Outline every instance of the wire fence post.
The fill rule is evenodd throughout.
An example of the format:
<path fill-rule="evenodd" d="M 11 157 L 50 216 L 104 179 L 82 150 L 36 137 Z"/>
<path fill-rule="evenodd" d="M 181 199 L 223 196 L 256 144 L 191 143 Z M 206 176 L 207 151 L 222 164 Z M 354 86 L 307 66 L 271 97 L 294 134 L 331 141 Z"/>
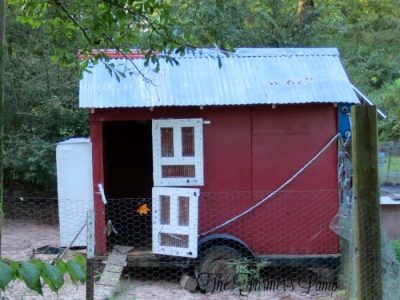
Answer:
<path fill-rule="evenodd" d="M 354 174 L 354 197 L 355 220 L 354 224 L 355 246 L 356 294 L 357 299 L 382 299 L 381 241 L 380 232 L 380 218 L 377 155 L 377 127 L 376 106 L 353 106 L 351 111 L 353 122 L 353 144 L 352 155 Z"/>
<path fill-rule="evenodd" d="M 94 262 L 95 236 L 94 232 L 95 228 L 94 223 L 95 225 L 94 218 L 94 211 L 87 211 L 87 268 L 86 273 L 87 271 L 86 278 L 86 300 L 94 300 Z"/>
<path fill-rule="evenodd" d="M 388 182 L 389 184 L 390 180 L 389 182 L 390 169 L 391 161 L 392 151 L 392 147 L 390 147 L 389 150 L 389 156 L 387 169 L 386 182 Z"/>

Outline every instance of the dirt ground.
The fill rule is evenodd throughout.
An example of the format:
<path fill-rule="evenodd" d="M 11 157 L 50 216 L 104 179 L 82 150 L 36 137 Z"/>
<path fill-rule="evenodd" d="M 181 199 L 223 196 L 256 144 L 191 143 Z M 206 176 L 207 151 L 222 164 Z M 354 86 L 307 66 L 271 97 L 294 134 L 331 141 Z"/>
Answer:
<path fill-rule="evenodd" d="M 6 220 L 3 226 L 2 239 L 2 256 L 13 260 L 22 261 L 37 258 L 50 262 L 56 255 L 34 255 L 33 250 L 43 246 L 51 245 L 56 247 L 59 243 L 59 232 L 57 226 L 45 225 L 40 225 L 24 221 Z M 43 296 L 40 295 L 27 289 L 24 283 L 17 281 L 11 283 L 3 294 L 3 298 L 0 299 L 33 300 L 45 299 L 51 300 L 55 299 L 66 300 L 80 300 L 85 299 L 85 285 L 74 285 L 66 275 L 66 285 L 59 291 L 58 295 L 54 293 L 45 285 L 43 289 Z"/>
<path fill-rule="evenodd" d="M 177 282 L 170 282 L 162 280 L 157 281 L 153 280 L 127 279 L 120 280 L 119 292 L 114 295 L 111 299 L 126 299 L 151 300 L 155 299 L 166 300 L 174 299 L 185 300 L 203 300 L 207 299 L 211 300 L 264 299 L 278 300 L 287 299 L 342 299 L 334 292 L 319 292 L 312 288 L 308 293 L 302 288 L 296 287 L 295 291 L 282 291 L 278 292 L 266 291 L 252 291 L 245 297 L 239 295 L 237 291 L 228 291 L 216 293 L 209 295 L 203 294 L 199 292 L 193 293 L 183 289 Z M 2 253 L 4 257 L 19 261 L 28 260 L 34 257 L 50 261 L 56 256 L 54 255 L 33 255 L 33 250 L 46 245 L 57 246 L 59 243 L 59 232 L 57 226 L 32 224 L 25 221 L 6 220 L 3 227 L 2 244 Z M 70 282 L 66 276 L 66 284 L 58 294 L 53 293 L 45 285 L 43 297 L 37 294 L 28 290 L 22 282 L 12 282 L 2 295 L 0 291 L 0 300 L 10 299 L 37 300 L 41 299 L 76 300 L 80 300 L 85 299 L 86 286 L 82 285 L 76 285 Z"/>
<path fill-rule="evenodd" d="M 299 290 L 292 292 L 253 291 L 249 293 L 244 292 L 245 295 L 240 296 L 238 291 L 233 291 L 217 292 L 209 295 L 200 293 L 201 292 L 192 293 L 185 290 L 176 284 L 163 281 L 146 281 L 130 280 L 130 281 L 121 281 L 121 293 L 115 295 L 115 299 L 121 300 L 124 299 L 143 299 L 147 300 L 154 299 L 167 300 L 171 299 L 204 300 L 235 300 L 244 299 L 255 300 L 268 299 L 273 300 L 294 299 L 298 300 L 313 299 L 342 299 L 334 293 L 328 292 L 314 292 L 312 291 L 308 294 Z"/>

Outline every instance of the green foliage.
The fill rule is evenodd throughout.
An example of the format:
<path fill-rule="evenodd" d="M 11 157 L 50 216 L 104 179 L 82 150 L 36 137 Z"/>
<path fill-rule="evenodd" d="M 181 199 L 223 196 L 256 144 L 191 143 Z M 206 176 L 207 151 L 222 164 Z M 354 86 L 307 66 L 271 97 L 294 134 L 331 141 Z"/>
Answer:
<path fill-rule="evenodd" d="M 368 92 L 377 89 L 399 77 L 398 62 L 400 13 L 397 0 L 361 0 L 313 1 L 314 5 L 302 7 L 303 1 L 281 0 L 259 1 L 230 0 L 168 1 L 147 0 L 139 2 L 131 0 L 123 1 L 100 0 L 70 1 L 60 0 L 54 1 L 10 0 L 9 5 L 15 12 L 18 21 L 45 30 L 51 42 L 57 41 L 51 56 L 53 60 L 64 65 L 78 64 L 76 54 L 79 49 L 84 58 L 96 63 L 100 59 L 108 64 L 107 57 L 99 50 L 112 48 L 125 53 L 135 48 L 146 54 L 146 59 L 158 66 L 157 53 L 164 50 L 170 55 L 176 48 L 180 54 L 190 47 L 218 47 L 229 50 L 238 47 L 328 46 L 337 46 L 340 50 L 354 82 Z M 110 71 L 117 79 L 124 75 L 117 72 L 115 67 L 110 65 Z M 75 45 L 75 51 L 71 51 L 71 45 Z M 90 65 L 84 62 L 83 68 Z"/>
<path fill-rule="evenodd" d="M 383 165 L 379 170 L 380 183 L 383 184 L 395 185 L 399 185 L 400 184 L 400 180 L 398 174 L 400 174 L 400 157 L 391 153 L 390 154 L 390 149 L 389 152 L 386 152 Z"/>
<path fill-rule="evenodd" d="M 379 127 L 379 134 L 382 141 L 400 141 L 400 78 L 389 84 L 385 84 L 380 90 L 375 92 L 376 98 L 378 101 L 378 105 L 384 109 L 388 113 L 388 118 L 380 122 Z"/>
<path fill-rule="evenodd" d="M 214 47 L 215 44 L 221 48 L 230 50 L 239 47 L 254 47 L 258 46 L 269 47 L 277 47 L 303 45 L 307 44 L 307 31 L 315 16 L 314 12 L 307 12 L 306 16 L 298 14 L 296 1 L 281 0 L 259 1 L 227 0 L 229 1 L 202 0 L 197 2 L 183 1 L 174 1 L 175 12 L 183 22 L 182 26 L 186 26 L 182 30 L 197 38 L 196 43 L 197 45 Z"/>
<path fill-rule="evenodd" d="M 6 189 L 18 188 L 23 185 L 23 191 L 30 193 L 34 190 L 45 191 L 48 196 L 55 192 L 55 144 L 70 137 L 87 135 L 87 112 L 77 108 L 78 82 L 78 69 L 74 67 L 61 68 L 58 64 L 50 61 L 57 44 L 52 44 L 44 29 L 32 30 L 29 26 L 21 24 L 15 21 L 15 15 L 10 10 L 7 22 L 8 56 L 5 91 L 6 96 L 5 109 L 5 141 L 4 176 Z"/>
<path fill-rule="evenodd" d="M 41 266 L 38 264 L 34 264 L 31 262 L 23 262 L 18 269 L 17 277 L 23 280 L 28 288 L 39 293 L 40 294 L 42 294 L 42 289 L 40 279 L 41 271 Z"/>
<path fill-rule="evenodd" d="M 146 51 L 148 60 L 156 59 L 156 52 L 166 50 L 172 53 L 173 49 L 190 46 L 191 37 L 187 34 L 183 33 L 177 25 L 181 22 L 174 13 L 172 9 L 171 1 L 148 0 L 139 2 L 131 0 L 123 1 L 113 1 L 109 0 L 97 1 L 66 1 L 62 0 L 52 1 L 18 0 L 7 1 L 11 8 L 18 11 L 17 21 L 28 24 L 33 28 L 45 28 L 52 39 L 62 38 L 65 44 L 75 44 L 79 41 L 80 53 L 87 59 L 96 63 L 99 59 L 108 60 L 99 50 L 112 48 L 125 53 L 130 51 L 133 47 Z M 77 65 L 76 52 L 67 52 L 62 47 L 57 47 L 52 59 L 66 65 L 73 64 Z M 113 73 L 118 76 L 117 72 Z"/>
<path fill-rule="evenodd" d="M 351 78 L 354 83 L 368 93 L 381 87 L 386 83 L 389 83 L 399 77 L 399 69 L 395 66 L 399 64 L 400 56 L 397 50 L 400 45 L 400 40 L 396 37 L 399 35 L 400 17 L 400 12 L 398 8 L 398 2 L 394 0 L 382 1 L 378 0 L 366 1 L 361 0 L 347 1 L 321 1 L 317 6 L 319 16 L 318 23 L 315 23 L 314 29 L 312 33 L 314 45 L 333 45 L 338 47 Z"/>
<path fill-rule="evenodd" d="M 397 240 L 393 241 L 393 244 L 397 260 L 400 262 L 400 240 Z"/>
<path fill-rule="evenodd" d="M 381 140 L 400 140 L 399 84 L 400 65 L 400 13 L 398 0 L 328 0 L 313 1 L 314 5 L 299 10 L 300 1 L 284 0 L 259 1 L 229 0 L 168 1 L 148 0 L 140 1 L 98 0 L 53 0 L 49 1 L 23 0 L 9 0 L 9 16 L 7 20 L 8 60 L 6 77 L 5 144 L 5 187 L 22 185 L 48 191 L 55 191 L 55 176 L 54 155 L 55 143 L 70 137 L 87 135 L 87 113 L 77 109 L 78 82 L 83 70 L 90 72 L 91 63 L 102 61 L 111 75 L 118 81 L 125 76 L 124 70 L 135 69 L 139 74 L 133 61 L 122 69 L 111 62 L 101 49 L 115 49 L 123 54 L 134 49 L 142 51 L 147 59 L 146 64 L 158 71 L 159 66 L 157 55 L 161 52 L 182 54 L 192 47 L 216 47 L 229 50 L 238 47 L 320 47 L 333 46 L 338 47 L 351 80 L 388 112 L 389 118 L 379 124 Z M 176 60 L 167 55 L 166 60 L 172 64 L 177 64 Z M 82 60 L 76 59 L 79 51 Z"/>
<path fill-rule="evenodd" d="M 86 258 L 80 255 L 66 262 L 57 259 L 54 264 L 49 264 L 38 260 L 34 260 L 20 263 L 15 261 L 0 261 L 0 288 L 4 291 L 10 283 L 15 280 L 20 280 L 24 282 L 28 288 L 41 294 L 43 285 L 47 284 L 51 290 L 51 291 L 56 292 L 64 285 L 64 275 L 68 273 L 73 283 L 79 282 L 84 283 L 86 279 L 86 271 L 85 267 L 86 263 Z"/>
<path fill-rule="evenodd" d="M 249 291 L 248 287 L 255 282 L 262 282 L 261 272 L 264 268 L 270 264 L 267 260 L 259 260 L 255 261 L 251 259 L 243 258 L 244 259 L 230 261 L 227 265 L 235 267 L 235 280 L 236 288 L 241 295 L 243 291 Z"/>
<path fill-rule="evenodd" d="M 0 287 L 3 291 L 7 285 L 12 281 L 15 279 L 15 272 L 13 272 L 13 270 L 9 265 L 4 263 L 5 262 L 0 261 Z"/>
<path fill-rule="evenodd" d="M 52 291 L 56 291 L 60 289 L 63 286 L 64 282 L 63 273 L 56 267 L 52 265 L 48 264 L 46 264 L 43 269 L 42 277 L 44 282 L 44 283 L 48 285 Z"/>
<path fill-rule="evenodd" d="M 70 274 L 71 279 L 73 283 L 77 283 L 79 281 L 82 283 L 86 282 L 85 281 L 85 272 L 81 265 L 75 261 L 68 261 L 66 267 L 67 272 Z"/>

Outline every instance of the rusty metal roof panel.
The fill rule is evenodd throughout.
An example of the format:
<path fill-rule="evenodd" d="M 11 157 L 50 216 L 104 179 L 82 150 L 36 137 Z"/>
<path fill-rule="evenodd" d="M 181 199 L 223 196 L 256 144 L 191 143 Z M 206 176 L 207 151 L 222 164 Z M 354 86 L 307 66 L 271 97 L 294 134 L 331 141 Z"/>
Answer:
<path fill-rule="evenodd" d="M 160 60 L 160 69 L 158 73 L 144 66 L 144 59 L 138 58 L 128 61 L 123 58 L 115 58 L 111 61 L 127 74 L 126 78 L 122 78 L 120 82 L 110 76 L 106 67 L 101 63 L 94 66 L 91 73 L 85 73 L 80 83 L 80 107 L 93 108 L 133 107 L 183 106 L 274 104 L 315 103 L 336 103 L 340 102 L 359 103 L 358 99 L 341 63 L 337 49 L 333 48 L 250 48 L 237 50 L 234 54 L 227 56 L 215 50 L 201 49 L 183 56 L 175 56 L 180 65 L 174 67 L 163 59 Z M 132 62 L 138 68 L 145 78 L 133 67 Z M 223 66 L 219 66 L 219 60 Z"/>

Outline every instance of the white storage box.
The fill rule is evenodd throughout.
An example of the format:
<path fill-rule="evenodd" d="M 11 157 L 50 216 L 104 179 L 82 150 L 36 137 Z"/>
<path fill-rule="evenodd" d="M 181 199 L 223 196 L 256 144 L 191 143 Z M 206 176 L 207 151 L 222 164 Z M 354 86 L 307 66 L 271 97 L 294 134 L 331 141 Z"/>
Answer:
<path fill-rule="evenodd" d="M 93 187 L 92 164 L 92 144 L 88 138 L 73 138 L 58 144 L 56 150 L 57 174 L 58 199 L 59 213 L 60 239 L 60 246 L 64 247 L 69 245 L 79 231 L 85 223 L 87 218 L 87 211 L 93 210 Z M 87 242 L 86 237 L 87 231 L 86 226 L 75 241 L 72 246 L 86 246 Z"/>

